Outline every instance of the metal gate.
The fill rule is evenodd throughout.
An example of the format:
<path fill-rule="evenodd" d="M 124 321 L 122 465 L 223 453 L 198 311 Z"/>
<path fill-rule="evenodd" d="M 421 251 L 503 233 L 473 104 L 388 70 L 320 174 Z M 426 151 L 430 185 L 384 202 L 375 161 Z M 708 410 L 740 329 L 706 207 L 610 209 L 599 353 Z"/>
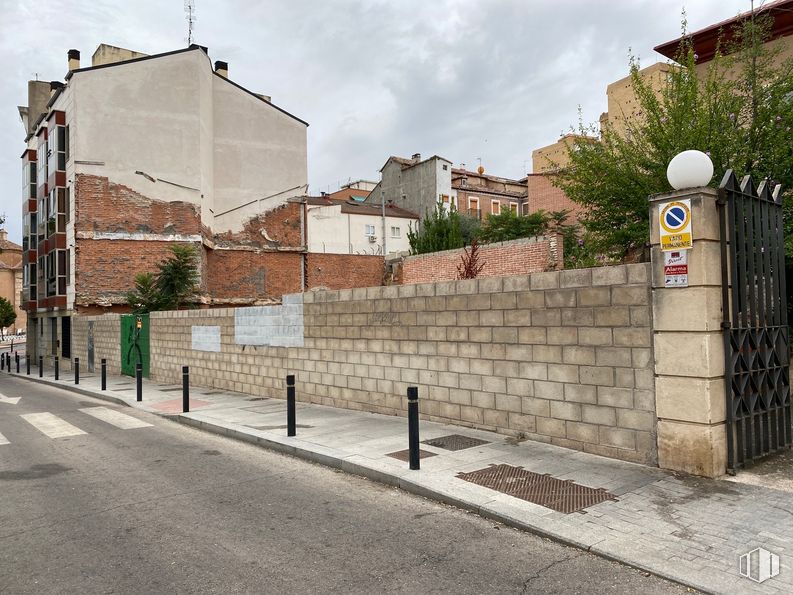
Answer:
<path fill-rule="evenodd" d="M 791 445 L 791 405 L 789 379 L 789 331 L 788 326 L 781 196 L 779 184 L 773 189 L 764 181 L 757 189 L 748 175 L 739 184 L 732 170 L 727 170 L 719 189 L 722 261 L 723 326 L 724 332 L 728 470 L 732 472 L 757 458 Z"/>
<path fill-rule="evenodd" d="M 143 377 L 149 377 L 149 314 L 138 315 L 125 314 L 121 317 L 121 373 L 127 375 L 134 376 L 136 363 L 142 363 Z"/>

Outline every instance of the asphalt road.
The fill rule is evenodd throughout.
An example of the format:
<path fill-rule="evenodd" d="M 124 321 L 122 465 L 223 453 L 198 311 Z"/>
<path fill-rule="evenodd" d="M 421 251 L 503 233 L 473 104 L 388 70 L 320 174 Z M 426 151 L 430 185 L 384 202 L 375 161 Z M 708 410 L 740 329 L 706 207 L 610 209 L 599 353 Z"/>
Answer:
<path fill-rule="evenodd" d="M 152 415 L 1 375 L 0 394 L 21 398 L 17 405 L 0 399 L 0 593 L 457 593 L 683 593 L 686 589 L 620 565 L 364 479 L 189 428 Z M 122 429 L 138 421 L 151 426 Z M 49 436 L 77 431 L 86 433 L 60 437 Z"/>

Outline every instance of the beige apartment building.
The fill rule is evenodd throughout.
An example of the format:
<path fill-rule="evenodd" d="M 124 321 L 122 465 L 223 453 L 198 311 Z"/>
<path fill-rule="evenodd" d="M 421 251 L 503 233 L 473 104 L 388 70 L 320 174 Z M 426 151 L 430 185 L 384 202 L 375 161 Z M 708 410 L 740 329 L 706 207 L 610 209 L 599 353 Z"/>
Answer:
<path fill-rule="evenodd" d="M 17 315 L 15 323 L 6 329 L 6 333 L 13 334 L 26 329 L 26 313 L 20 306 L 20 300 L 23 281 L 22 246 L 8 240 L 8 235 L 6 229 L 0 229 L 0 297 L 4 298 L 12 304 Z"/>

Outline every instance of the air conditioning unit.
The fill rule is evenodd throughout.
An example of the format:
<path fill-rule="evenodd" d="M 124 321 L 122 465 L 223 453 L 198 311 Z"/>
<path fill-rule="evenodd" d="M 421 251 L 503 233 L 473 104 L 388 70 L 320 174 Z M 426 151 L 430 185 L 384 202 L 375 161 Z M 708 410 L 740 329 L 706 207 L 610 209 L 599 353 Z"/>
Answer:
<path fill-rule="evenodd" d="M 373 235 L 369 235 L 371 236 L 368 236 L 368 240 L 370 243 L 374 243 L 377 241 L 377 237 Z"/>

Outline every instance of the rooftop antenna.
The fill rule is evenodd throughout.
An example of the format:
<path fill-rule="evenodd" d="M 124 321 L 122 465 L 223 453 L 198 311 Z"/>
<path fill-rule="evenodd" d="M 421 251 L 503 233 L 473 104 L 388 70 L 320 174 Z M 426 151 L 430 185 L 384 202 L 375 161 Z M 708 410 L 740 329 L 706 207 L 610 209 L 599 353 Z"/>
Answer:
<path fill-rule="evenodd" d="M 185 0 L 184 5 L 185 17 L 188 23 L 188 33 L 187 40 L 188 46 L 192 44 L 194 35 L 194 26 L 196 21 L 197 21 L 195 5 L 195 0 Z"/>

